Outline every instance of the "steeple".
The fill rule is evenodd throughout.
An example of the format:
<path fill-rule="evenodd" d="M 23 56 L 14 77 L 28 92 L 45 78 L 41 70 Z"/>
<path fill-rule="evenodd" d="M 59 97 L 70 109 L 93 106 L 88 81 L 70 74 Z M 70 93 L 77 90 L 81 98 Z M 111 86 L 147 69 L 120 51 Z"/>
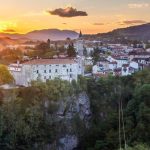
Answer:
<path fill-rule="evenodd" d="M 82 33 L 80 29 L 79 38 L 82 38 Z"/>

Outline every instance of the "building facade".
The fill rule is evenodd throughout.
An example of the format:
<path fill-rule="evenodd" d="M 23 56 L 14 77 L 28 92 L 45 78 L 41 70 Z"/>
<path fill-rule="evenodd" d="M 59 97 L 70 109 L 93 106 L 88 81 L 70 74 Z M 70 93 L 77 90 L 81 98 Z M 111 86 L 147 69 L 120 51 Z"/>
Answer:
<path fill-rule="evenodd" d="M 31 81 L 35 81 L 39 79 L 40 80 L 44 82 L 47 80 L 51 80 L 56 78 L 60 78 L 60 79 L 69 81 L 76 80 L 77 80 L 78 76 L 82 74 L 81 67 L 82 69 L 82 64 L 79 64 L 79 62 L 75 60 L 71 59 L 37 59 L 35 60 L 31 60 L 21 64 L 11 64 L 9 65 L 9 69 L 14 78 L 16 82 L 16 85 L 29 86 L 30 86 Z"/>

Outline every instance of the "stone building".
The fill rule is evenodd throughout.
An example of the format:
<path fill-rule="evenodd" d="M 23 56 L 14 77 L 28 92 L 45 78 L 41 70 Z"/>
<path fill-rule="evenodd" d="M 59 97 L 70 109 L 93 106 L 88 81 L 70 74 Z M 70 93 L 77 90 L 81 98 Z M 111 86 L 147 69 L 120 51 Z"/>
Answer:
<path fill-rule="evenodd" d="M 80 75 L 83 73 L 82 68 L 82 64 L 78 63 L 80 62 L 73 59 L 34 59 L 36 60 L 31 60 L 21 64 L 17 63 L 18 64 L 10 64 L 9 67 L 8 67 L 16 82 L 16 85 L 29 86 L 31 82 L 31 81 L 35 81 L 39 79 L 43 81 L 44 82 L 47 80 L 56 79 L 54 78 L 59 78 L 63 80 L 71 81 L 73 80 L 77 80 L 79 74 Z"/>

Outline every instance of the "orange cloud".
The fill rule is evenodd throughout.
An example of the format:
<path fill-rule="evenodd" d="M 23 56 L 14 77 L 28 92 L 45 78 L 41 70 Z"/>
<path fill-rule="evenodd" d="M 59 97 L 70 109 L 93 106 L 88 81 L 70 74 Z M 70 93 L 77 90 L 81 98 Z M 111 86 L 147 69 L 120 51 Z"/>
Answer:
<path fill-rule="evenodd" d="M 59 8 L 51 11 L 47 11 L 52 15 L 56 15 L 62 17 L 72 17 L 83 16 L 87 16 L 88 14 L 84 11 L 79 11 L 75 8 L 71 7 L 67 7 L 65 8 Z"/>

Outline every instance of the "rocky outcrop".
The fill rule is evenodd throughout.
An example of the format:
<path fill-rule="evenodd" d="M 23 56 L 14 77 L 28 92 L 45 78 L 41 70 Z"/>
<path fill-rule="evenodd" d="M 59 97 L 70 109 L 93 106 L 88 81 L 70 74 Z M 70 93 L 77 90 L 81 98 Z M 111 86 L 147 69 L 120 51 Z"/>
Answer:
<path fill-rule="evenodd" d="M 64 100 L 60 100 L 58 103 L 58 111 L 54 114 L 55 116 L 55 120 L 59 122 L 61 122 L 60 127 L 63 126 L 63 131 L 60 131 L 58 139 L 54 142 L 56 143 L 51 145 L 55 145 L 55 149 L 58 150 L 72 150 L 77 147 L 78 143 L 78 134 L 76 133 L 76 129 L 74 129 L 74 122 L 73 122 L 75 117 L 78 116 L 79 119 L 83 122 L 84 122 L 86 128 L 88 128 L 90 124 L 90 115 L 91 117 L 90 103 L 89 98 L 85 92 L 83 92 L 76 96 L 70 97 Z"/>
<path fill-rule="evenodd" d="M 58 150 L 72 150 L 77 146 L 78 142 L 78 140 L 76 136 L 74 135 L 67 135 L 64 137 L 59 139 L 59 143 Z"/>

